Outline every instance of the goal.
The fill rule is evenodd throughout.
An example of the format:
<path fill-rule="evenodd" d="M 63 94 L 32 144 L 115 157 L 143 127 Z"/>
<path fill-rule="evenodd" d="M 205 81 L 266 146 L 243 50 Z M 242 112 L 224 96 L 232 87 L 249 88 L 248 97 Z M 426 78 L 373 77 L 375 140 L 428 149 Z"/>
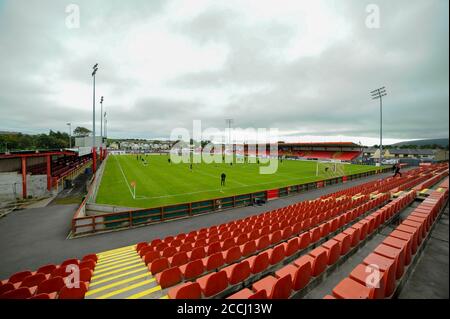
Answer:
<path fill-rule="evenodd" d="M 323 176 L 328 178 L 331 177 L 336 177 L 345 175 L 344 166 L 345 164 L 342 163 L 337 161 L 317 161 L 316 164 L 316 176 Z"/>

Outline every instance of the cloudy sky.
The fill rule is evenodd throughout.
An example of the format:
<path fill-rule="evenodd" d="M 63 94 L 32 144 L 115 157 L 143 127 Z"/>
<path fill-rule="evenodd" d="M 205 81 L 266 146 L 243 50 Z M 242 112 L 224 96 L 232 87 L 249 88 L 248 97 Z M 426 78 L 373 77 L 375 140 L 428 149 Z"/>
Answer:
<path fill-rule="evenodd" d="M 108 136 L 117 138 L 134 137 L 144 138 L 167 137 L 176 126 L 191 129 L 193 120 L 202 120 L 202 127 L 225 128 L 225 119 L 232 118 L 236 128 L 278 128 L 285 140 L 308 141 L 361 141 L 366 144 L 377 144 L 379 133 L 379 103 L 370 99 L 370 91 L 385 85 L 389 94 L 384 100 L 384 135 L 387 142 L 409 139 L 448 137 L 449 71 L 448 59 L 449 51 L 449 2 L 445 0 L 347 0 L 310 1 L 286 0 L 171 1 L 167 0 L 88 0 L 84 1 L 42 0 L 0 0 L 0 131 L 45 132 L 50 129 L 67 130 L 66 123 L 71 122 L 73 126 L 92 127 L 92 65 L 99 62 L 97 77 L 97 99 L 103 94 L 108 115 Z M 367 12 L 367 5 L 372 3 L 379 7 L 379 28 L 369 28 L 366 23 L 375 11 Z M 74 3 L 79 10 L 79 28 L 73 8 Z"/>

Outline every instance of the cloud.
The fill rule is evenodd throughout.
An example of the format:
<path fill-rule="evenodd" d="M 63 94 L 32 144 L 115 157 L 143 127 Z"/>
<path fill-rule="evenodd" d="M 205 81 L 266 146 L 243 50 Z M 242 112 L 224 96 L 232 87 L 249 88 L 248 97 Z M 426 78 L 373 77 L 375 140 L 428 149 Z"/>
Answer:
<path fill-rule="evenodd" d="M 103 94 L 108 115 L 109 135 L 115 137 L 166 137 L 176 127 L 191 128 L 193 120 L 202 119 L 204 126 L 224 128 L 226 118 L 234 118 L 236 127 L 275 127 L 288 137 L 317 136 L 325 138 L 377 138 L 379 131 L 379 103 L 371 100 L 369 91 L 385 85 L 389 94 L 384 100 L 384 136 L 391 139 L 448 137 L 448 1 L 391 1 L 379 0 L 381 29 L 370 29 L 365 26 L 366 5 L 373 2 L 356 0 L 341 2 L 319 1 L 285 1 L 281 7 L 275 0 L 214 2 L 198 0 L 187 3 L 180 1 L 76 1 L 80 9 L 80 29 L 67 29 L 65 24 L 67 2 L 53 0 L 37 1 L 11 0 L 0 3 L 0 130 L 40 132 L 50 129 L 66 130 L 65 122 L 91 127 L 92 113 L 92 87 L 91 66 L 98 62 L 100 67 L 97 77 L 97 102 Z"/>

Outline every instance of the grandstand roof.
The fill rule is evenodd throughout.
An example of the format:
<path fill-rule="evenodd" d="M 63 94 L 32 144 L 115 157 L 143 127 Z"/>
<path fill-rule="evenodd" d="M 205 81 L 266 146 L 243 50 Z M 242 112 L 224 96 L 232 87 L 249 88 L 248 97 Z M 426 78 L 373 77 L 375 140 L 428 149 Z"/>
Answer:
<path fill-rule="evenodd" d="M 309 147 L 313 146 L 330 147 L 336 147 L 336 146 L 340 147 L 344 146 L 345 147 L 359 147 L 361 146 L 357 144 L 352 142 L 300 142 L 286 143 L 282 142 L 284 143 L 279 143 L 285 145 L 305 146 L 309 146 Z"/>
<path fill-rule="evenodd" d="M 0 153 L 0 159 L 9 158 L 31 157 L 41 157 L 49 155 L 77 155 L 77 153 L 70 150 L 54 149 L 56 150 L 38 150 L 18 151 L 14 151 L 6 153 Z"/>
<path fill-rule="evenodd" d="M 389 153 L 394 154 L 399 154 L 418 155 L 434 155 L 434 150 L 428 149 L 389 149 Z"/>

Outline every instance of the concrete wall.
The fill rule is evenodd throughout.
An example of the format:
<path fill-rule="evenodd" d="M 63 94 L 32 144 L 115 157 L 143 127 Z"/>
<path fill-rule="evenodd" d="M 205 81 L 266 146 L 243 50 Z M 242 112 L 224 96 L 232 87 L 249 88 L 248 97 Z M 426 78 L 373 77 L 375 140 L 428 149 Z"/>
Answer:
<path fill-rule="evenodd" d="M 0 173 L 0 200 L 13 200 L 17 198 L 22 198 L 22 175 L 17 173 L 14 172 L 10 173 Z M 50 195 L 50 192 L 47 191 L 47 175 L 27 175 L 27 195 L 34 197 L 42 197 Z"/>

